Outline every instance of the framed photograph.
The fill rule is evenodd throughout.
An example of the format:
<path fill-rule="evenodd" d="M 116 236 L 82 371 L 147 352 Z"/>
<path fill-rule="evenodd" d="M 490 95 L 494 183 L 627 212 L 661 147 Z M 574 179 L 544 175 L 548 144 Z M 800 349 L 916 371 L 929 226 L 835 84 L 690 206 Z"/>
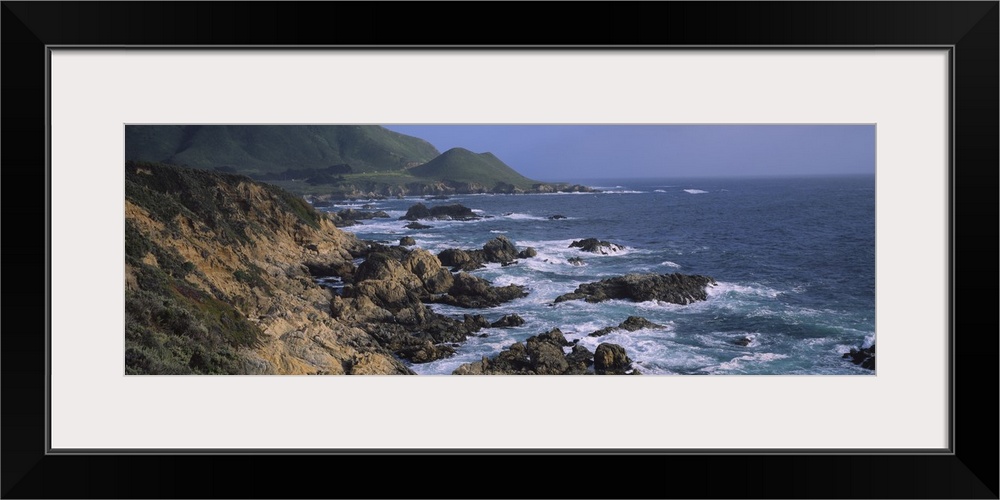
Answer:
<path fill-rule="evenodd" d="M 3 496 L 302 496 L 305 491 L 261 473 L 253 484 L 210 474 L 220 468 L 283 470 L 390 467 L 401 472 L 375 496 L 412 496 L 423 476 L 406 463 L 492 455 L 508 465 L 610 458 L 609 478 L 631 473 L 635 457 L 690 471 L 675 479 L 638 478 L 638 496 L 671 496 L 676 482 L 710 497 L 887 497 L 998 498 L 996 433 L 974 422 L 996 422 L 996 335 L 996 319 L 957 301 L 996 291 L 958 247 L 996 253 L 998 3 L 693 3 L 642 4 L 580 4 L 581 19 L 628 18 L 638 24 L 611 40 L 578 32 L 559 45 L 487 41 L 472 27 L 451 41 L 430 34 L 401 39 L 428 4 L 335 4 L 287 3 L 114 3 L 4 2 L 4 164 L 8 169 L 8 229 L 42 246 L 32 255 L 10 240 L 8 263 L 44 255 L 41 291 L 8 299 L 8 311 L 36 311 L 45 327 L 9 324 L 4 343 Z M 378 315 L 387 311 L 402 332 L 408 322 L 404 311 L 357 275 L 380 273 L 373 249 L 342 252 L 351 269 L 332 272 L 332 263 L 312 262 L 303 278 L 333 275 L 326 293 L 288 292 L 301 301 L 322 301 L 317 320 L 305 302 L 283 309 L 269 294 L 282 236 L 261 247 L 253 266 L 237 268 L 240 229 L 212 215 L 212 245 L 198 243 L 198 224 L 165 225 L 156 211 L 174 213 L 155 176 L 194 182 L 159 162 L 167 159 L 219 180 L 240 172 L 281 188 L 231 188 L 233 206 L 271 200 L 294 218 L 328 202 L 314 229 L 287 231 L 289 240 L 322 256 L 328 242 L 350 233 L 404 250 L 406 236 L 458 273 L 469 259 L 484 259 L 479 274 L 502 288 L 532 287 L 545 301 L 516 306 L 546 330 L 570 323 L 553 362 L 539 363 L 541 335 L 527 339 L 529 368 L 503 367 L 499 354 L 531 333 L 517 325 L 482 341 L 480 329 L 508 326 L 479 300 L 410 270 L 428 291 L 436 332 L 456 326 L 468 307 L 462 338 L 401 344 Z M 479 233 L 458 225 L 420 230 L 402 226 L 421 200 L 506 191 L 576 191 L 576 205 L 537 201 L 559 197 L 490 197 L 471 205 Z M 614 304 L 620 325 L 596 305 L 631 275 L 696 279 L 713 266 L 730 274 L 697 287 L 686 282 L 661 294 L 653 306 Z M 346 151 L 344 126 L 391 137 L 402 170 L 385 175 L 370 154 L 336 157 L 295 141 L 301 127 Z M 213 341 L 213 335 L 247 334 L 281 327 L 291 335 L 255 357 Z M 511 175 L 483 180 L 432 177 L 460 156 Z M 487 24 L 513 23 L 538 34 L 555 20 L 510 3 Z M 476 247 L 488 239 L 519 243 L 521 268 Z M 568 487 L 561 480 L 551 494 L 623 496 L 614 483 Z M 270 303 L 253 319 L 204 291 Z M 362 210 L 387 210 L 392 222 L 351 227 L 343 219 Z M 217 183 L 192 203 L 222 207 L 229 188 Z M 492 373 L 530 373 L 538 376 L 387 376 L 391 373 Z M 740 203 L 691 206 L 732 190 L 748 193 Z M 338 203 L 309 190 L 314 186 L 350 186 Z M 345 323 L 353 330 L 296 328 L 296 314 L 315 324 Z M 282 147 L 300 170 L 268 166 Z M 214 309 L 205 318 L 177 308 L 186 300 Z M 766 180 L 714 183 L 737 170 Z M 809 174 L 838 178 L 802 185 L 784 179 Z M 620 367 L 599 357 L 616 349 L 631 356 Z M 621 371 L 642 377 L 550 376 Z M 499 485 L 493 494 L 522 497 L 520 485 Z M 420 157 L 407 137 L 426 140 L 432 151 Z M 359 482 L 334 496 L 368 496 Z M 676 239 L 655 233 L 670 216 Z M 713 295 L 693 314 L 675 309 Z M 719 19 L 718 25 L 692 29 L 695 18 Z M 577 182 L 588 177 L 625 179 L 611 184 Z M 354 201 L 370 195 L 385 198 L 367 208 Z M 182 344 L 156 332 L 186 331 Z M 451 245 L 469 252 L 445 263 Z M 510 160 L 521 149 L 543 160 Z M 694 179 L 667 186 L 651 177 Z M 217 492 L 193 487 L 211 476 Z M 522 148 L 540 135 L 546 147 Z M 556 220 L 555 207 L 576 207 Z M 740 275 L 740 261 L 759 266 Z"/>

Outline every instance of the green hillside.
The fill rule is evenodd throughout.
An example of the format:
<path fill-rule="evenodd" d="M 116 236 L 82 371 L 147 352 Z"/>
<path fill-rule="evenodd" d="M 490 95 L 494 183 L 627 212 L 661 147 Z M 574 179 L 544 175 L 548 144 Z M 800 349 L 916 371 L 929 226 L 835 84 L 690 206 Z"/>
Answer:
<path fill-rule="evenodd" d="M 226 169 L 252 176 L 280 173 L 290 169 L 324 169 L 333 165 L 348 164 L 354 172 L 398 171 L 426 162 L 439 155 L 437 149 L 424 140 L 390 131 L 380 126 L 368 125 L 127 125 L 125 132 L 125 160 L 154 161 L 205 169 Z"/>
<path fill-rule="evenodd" d="M 410 170 L 411 175 L 427 179 L 444 180 L 484 184 L 489 187 L 493 187 L 498 183 L 504 183 L 513 185 L 523 189 L 527 189 L 538 183 L 521 175 L 490 152 L 478 154 L 462 148 L 453 148 L 424 164 Z"/>

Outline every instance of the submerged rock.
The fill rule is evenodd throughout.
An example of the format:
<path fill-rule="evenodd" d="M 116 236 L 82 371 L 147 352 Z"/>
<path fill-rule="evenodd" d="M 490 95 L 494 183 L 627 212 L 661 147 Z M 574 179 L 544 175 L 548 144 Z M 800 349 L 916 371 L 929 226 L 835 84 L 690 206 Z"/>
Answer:
<path fill-rule="evenodd" d="M 413 237 L 407 236 L 403 236 L 405 237 L 400 238 L 399 245 L 402 246 L 412 246 L 416 245 L 416 241 Z"/>
<path fill-rule="evenodd" d="M 685 275 L 675 273 L 671 274 L 630 274 L 581 285 L 573 292 L 555 298 L 555 303 L 581 299 L 591 303 L 595 303 L 615 299 L 626 299 L 636 302 L 655 300 L 683 305 L 707 299 L 707 287 L 716 285 L 714 278 L 698 275 Z"/>
<path fill-rule="evenodd" d="M 642 329 L 650 329 L 665 328 L 665 326 L 653 323 L 644 318 L 635 316 L 630 316 L 618 326 L 619 328 L 632 332 Z"/>
<path fill-rule="evenodd" d="M 496 321 L 489 325 L 494 328 L 504 328 L 515 327 L 523 325 L 525 322 L 523 318 L 516 314 L 508 314 L 510 315 L 505 315 Z"/>
<path fill-rule="evenodd" d="M 417 230 L 424 229 L 429 229 L 434 227 L 432 226 L 426 225 L 416 222 L 410 222 L 404 226 L 405 228 Z"/>
<path fill-rule="evenodd" d="M 606 241 L 602 241 L 595 238 L 588 238 L 581 240 L 574 241 L 568 246 L 571 248 L 580 248 L 581 251 L 605 255 L 613 254 L 622 251 L 626 247 Z"/>
<path fill-rule="evenodd" d="M 552 215 L 547 218 L 550 220 L 560 220 L 567 219 L 567 217 L 563 215 L 555 214 L 557 215 Z"/>
<path fill-rule="evenodd" d="M 641 329 L 650 329 L 665 328 L 665 326 L 653 323 L 641 317 L 634 316 L 630 316 L 616 327 L 606 327 L 589 334 L 590 337 L 597 337 L 609 334 L 617 330 L 625 330 L 631 332 L 637 331 Z"/>

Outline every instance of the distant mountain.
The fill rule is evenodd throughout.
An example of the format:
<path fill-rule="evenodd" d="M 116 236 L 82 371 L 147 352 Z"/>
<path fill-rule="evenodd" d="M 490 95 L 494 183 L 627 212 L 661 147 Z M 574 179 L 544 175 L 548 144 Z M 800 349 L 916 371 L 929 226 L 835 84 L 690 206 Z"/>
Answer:
<path fill-rule="evenodd" d="M 427 141 L 373 125 L 127 125 L 125 131 L 125 161 L 155 162 L 247 176 L 276 185 L 295 194 L 336 199 L 360 199 L 393 196 L 442 195 L 461 193 L 498 193 L 508 194 L 565 191 L 592 191 L 585 186 L 536 182 L 523 176 L 491 153 L 474 153 L 464 148 L 453 148 L 442 154 Z"/>
<path fill-rule="evenodd" d="M 528 189 L 539 182 L 527 178 L 520 174 L 489 152 L 477 154 L 463 148 L 453 148 L 422 165 L 411 169 L 410 172 L 413 176 L 429 179 L 483 184 L 490 188 L 500 183 L 512 185 L 522 189 Z"/>
<path fill-rule="evenodd" d="M 125 132 L 125 160 L 154 161 L 205 169 L 219 169 L 258 177 L 294 169 L 324 169 L 334 165 L 348 164 L 353 172 L 400 171 L 426 162 L 441 154 L 431 144 L 421 139 L 397 133 L 376 125 L 127 125 Z"/>

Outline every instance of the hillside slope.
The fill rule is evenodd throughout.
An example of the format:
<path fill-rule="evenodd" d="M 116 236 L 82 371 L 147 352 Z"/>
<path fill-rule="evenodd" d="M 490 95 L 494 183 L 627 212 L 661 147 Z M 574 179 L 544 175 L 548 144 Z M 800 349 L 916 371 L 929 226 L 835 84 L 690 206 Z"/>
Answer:
<path fill-rule="evenodd" d="M 413 175 L 422 178 L 482 184 L 491 189 L 500 183 L 509 184 L 522 189 L 529 189 L 538 182 L 525 177 L 503 162 L 493 154 L 488 152 L 478 154 L 463 148 L 454 148 L 445 152 L 428 162 L 410 170 Z"/>
<path fill-rule="evenodd" d="M 128 162 L 125 167 L 126 372 L 132 374 L 399 374 L 413 373 L 362 329 L 333 319 L 330 314 L 331 292 L 315 284 L 307 269 L 311 266 L 351 265 L 352 255 L 363 243 L 334 227 L 326 216 L 317 212 L 301 199 L 273 186 L 257 183 L 245 177 L 148 163 Z"/>
<path fill-rule="evenodd" d="M 323 169 L 332 165 L 349 164 L 354 172 L 399 171 L 429 161 L 440 154 L 429 142 L 372 125 L 127 125 L 125 131 L 125 160 L 160 162 L 206 169 L 227 168 L 245 175 L 258 176 L 277 173 L 292 169 Z"/>

